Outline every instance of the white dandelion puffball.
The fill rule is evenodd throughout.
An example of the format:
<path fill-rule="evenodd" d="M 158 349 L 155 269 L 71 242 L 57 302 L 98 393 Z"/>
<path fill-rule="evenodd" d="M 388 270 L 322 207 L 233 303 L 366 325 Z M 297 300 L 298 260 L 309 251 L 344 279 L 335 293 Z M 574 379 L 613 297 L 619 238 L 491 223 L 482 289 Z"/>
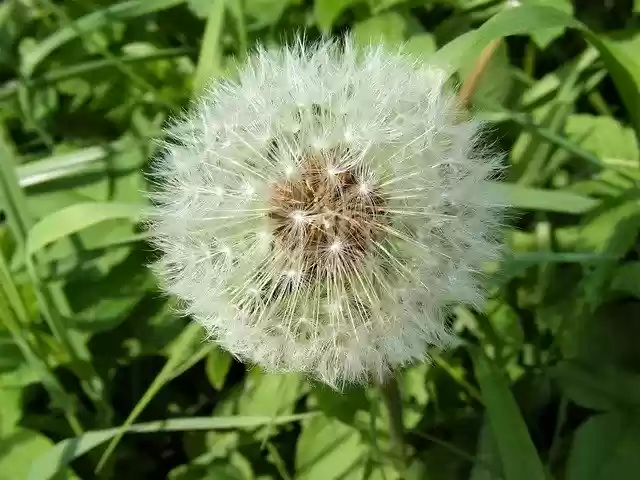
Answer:
<path fill-rule="evenodd" d="M 376 46 L 358 49 L 350 39 L 304 46 L 304 42 L 274 50 L 258 49 L 234 79 L 212 84 L 187 115 L 169 128 L 169 140 L 155 164 L 155 211 L 150 222 L 152 238 L 163 255 L 156 267 L 168 291 L 181 299 L 184 310 L 205 328 L 210 337 L 237 357 L 275 372 L 302 371 L 338 388 L 348 383 L 384 378 L 393 368 L 427 356 L 427 346 L 444 346 L 452 339 L 445 323 L 446 308 L 453 303 L 477 304 L 482 298 L 478 275 L 484 261 L 494 258 L 499 250 L 495 235 L 501 209 L 487 182 L 497 171 L 499 161 L 478 144 L 479 123 L 461 118 L 455 96 L 445 89 L 446 73 L 425 65 L 400 52 L 393 53 Z"/>

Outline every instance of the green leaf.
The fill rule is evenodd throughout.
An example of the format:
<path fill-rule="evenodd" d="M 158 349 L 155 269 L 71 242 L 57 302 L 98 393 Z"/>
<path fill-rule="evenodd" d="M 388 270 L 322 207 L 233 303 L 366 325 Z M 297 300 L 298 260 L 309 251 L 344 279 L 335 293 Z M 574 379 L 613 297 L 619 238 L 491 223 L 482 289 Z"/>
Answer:
<path fill-rule="evenodd" d="M 197 95 L 202 92 L 207 83 L 217 78 L 221 73 L 222 46 L 221 41 L 226 9 L 226 2 L 230 0 L 214 0 L 209 8 L 209 13 L 199 55 L 198 63 L 194 79 L 194 91 Z"/>
<path fill-rule="evenodd" d="M 485 101 L 489 101 L 498 105 L 503 104 L 510 92 L 513 82 L 513 78 L 506 43 L 501 43 L 494 53 L 480 76 L 474 97 L 480 97 Z M 471 62 L 460 67 L 460 74 L 461 78 L 465 78 L 477 67 Z"/>
<path fill-rule="evenodd" d="M 337 420 L 319 416 L 305 422 L 296 446 L 296 464 L 299 480 L 325 480 L 329 479 L 362 480 L 367 447 L 362 442 L 357 430 Z"/>
<path fill-rule="evenodd" d="M 366 397 L 366 391 L 362 388 L 356 387 L 352 387 L 340 392 L 336 391 L 322 383 L 313 383 L 313 387 L 311 392 L 312 406 L 321 409 L 325 416 L 335 418 L 347 424 L 352 424 L 357 412 L 359 411 L 367 411 L 369 408 L 369 403 Z"/>
<path fill-rule="evenodd" d="M 207 357 L 205 367 L 207 376 L 211 385 L 218 390 L 221 390 L 224 385 L 226 376 L 231 366 L 232 362 L 231 356 L 220 348 L 216 348 L 211 351 Z"/>
<path fill-rule="evenodd" d="M 243 385 L 243 391 L 238 402 L 238 415 L 281 415 L 293 412 L 297 400 L 306 386 L 302 376 L 294 373 L 288 374 L 266 374 L 255 368 L 250 372 Z"/>
<path fill-rule="evenodd" d="M 81 278 L 72 277 L 68 283 L 66 289 L 70 304 L 74 312 L 74 327 L 80 330 L 94 333 L 111 329 L 125 321 L 134 308 L 150 290 L 154 289 L 155 283 L 149 270 L 144 266 L 148 258 L 138 249 L 119 249 L 119 251 L 111 251 L 102 256 L 94 265 L 93 272 L 84 274 Z M 97 272 L 104 263 L 106 271 L 103 275 Z"/>
<path fill-rule="evenodd" d="M 530 6 L 522 5 L 515 8 L 504 9 L 486 22 L 479 28 L 461 35 L 440 49 L 431 60 L 451 72 L 459 70 L 461 66 L 474 61 L 484 47 L 497 38 L 520 34 L 529 34 L 538 30 L 556 27 L 571 27 L 582 31 L 588 41 L 596 47 L 618 90 L 632 119 L 636 129 L 640 130 L 640 62 L 612 42 L 596 35 L 583 24 L 566 13 L 556 9 L 544 6 Z"/>
<path fill-rule="evenodd" d="M 640 417 L 637 413 L 633 414 L 627 414 L 615 411 L 609 413 L 597 415 L 590 418 L 576 430 L 567 463 L 567 480 L 623 480 L 636 478 L 640 469 Z"/>
<path fill-rule="evenodd" d="M 38 221 L 28 232 L 26 250 L 27 257 L 31 256 L 49 244 L 102 222 L 110 220 L 123 219 L 136 222 L 142 218 L 143 211 L 140 205 L 132 204 L 102 203 L 78 203 L 51 214 Z"/>
<path fill-rule="evenodd" d="M 10 334 L 2 329 L 2 324 L 0 324 L 0 374 L 11 371 L 19 367 L 24 362 L 24 358 L 20 350 L 13 340 Z"/>
<path fill-rule="evenodd" d="M 585 250 L 621 257 L 635 245 L 635 240 L 640 229 L 640 202 L 636 200 L 625 201 L 621 199 L 612 205 L 595 213 L 592 218 L 587 219 L 580 232 L 580 244 Z"/>
<path fill-rule="evenodd" d="M 599 410 L 624 409 L 640 407 L 640 375 L 622 371 L 610 365 L 590 365 L 573 362 L 562 362 L 552 370 L 552 374 L 567 397 L 575 403 L 586 408 Z"/>
<path fill-rule="evenodd" d="M 632 128 L 625 127 L 612 117 L 596 116 L 585 114 L 575 114 L 569 116 L 565 124 L 565 133 L 568 138 L 573 140 L 584 149 L 593 152 L 603 159 L 608 158 L 612 159 L 629 160 L 637 163 L 640 159 L 640 147 Z"/>
<path fill-rule="evenodd" d="M 307 413 L 294 415 L 275 417 L 262 416 L 258 417 L 196 417 L 167 419 L 163 420 L 126 426 L 124 429 L 126 433 L 150 433 L 180 431 L 208 430 L 252 429 L 267 425 L 278 425 L 290 423 L 315 417 L 316 413 Z M 45 480 L 53 478 L 57 471 L 68 464 L 76 458 L 119 434 L 120 427 L 88 432 L 80 436 L 62 441 L 58 443 L 44 455 L 31 462 L 32 466 L 27 480 Z M 13 477 L 12 479 L 26 477 Z"/>
<path fill-rule="evenodd" d="M 516 208 L 525 210 L 544 211 L 574 214 L 582 214 L 594 208 L 599 204 L 598 200 L 585 196 L 570 192 L 559 190 L 552 190 L 527 187 L 510 183 L 505 182 L 491 184 L 491 190 L 504 199 L 510 205 Z"/>
<path fill-rule="evenodd" d="M 579 76 L 584 74 L 587 69 L 593 66 L 599 56 L 598 51 L 590 45 L 581 55 L 561 65 L 555 70 L 546 74 L 527 89 L 522 95 L 520 102 L 521 107 L 528 109 L 541 105 L 554 99 L 554 95 L 567 90 L 566 86 L 569 81 L 573 87 L 569 93 L 563 95 L 566 101 L 575 101 L 580 91 L 579 87 L 580 83 L 576 84 Z"/>
<path fill-rule="evenodd" d="M 497 444 L 490 426 L 486 418 L 481 427 L 476 450 L 475 462 L 469 480 L 492 480 L 504 477 L 500 461 L 500 454 L 498 450 Z"/>
<path fill-rule="evenodd" d="M 0 480 L 11 480 L 26 479 L 35 458 L 47 455 L 54 449 L 53 444 L 48 438 L 36 432 L 25 429 L 16 429 L 10 435 L 0 438 Z M 56 472 L 47 478 L 58 480 L 65 480 L 78 479 L 75 475 L 67 469 L 62 470 L 65 465 L 60 465 Z"/>
<path fill-rule="evenodd" d="M 107 162 L 100 162 L 108 159 L 111 155 L 121 153 L 132 147 L 130 139 L 125 138 L 104 146 L 92 146 L 70 152 L 59 153 L 47 158 L 33 161 L 18 166 L 16 170 L 22 187 L 29 187 L 84 172 L 103 171 Z M 100 165 L 95 167 L 96 162 Z"/>
<path fill-rule="evenodd" d="M 0 404 L 2 407 L 0 410 L 0 439 L 8 436 L 10 432 L 14 430 L 18 422 L 22 416 L 22 388 L 4 386 L 4 374 L 0 378 Z"/>
<path fill-rule="evenodd" d="M 613 80 L 614 83 L 624 103 L 636 131 L 640 131 L 640 62 L 637 57 L 628 52 L 623 48 L 608 40 L 589 32 L 587 38 L 600 52 L 601 58 Z"/>
<path fill-rule="evenodd" d="M 314 15 L 317 23 L 321 30 L 328 32 L 331 28 L 333 24 L 343 11 L 361 0 L 314 0 Z"/>
<path fill-rule="evenodd" d="M 436 41 L 433 35 L 429 33 L 422 33 L 411 36 L 404 45 L 403 51 L 418 58 L 429 59 L 437 49 Z"/>
<path fill-rule="evenodd" d="M 253 480 L 254 476 L 250 465 L 247 460 L 235 451 L 228 459 L 217 459 L 205 465 L 200 464 L 197 458 L 193 464 L 182 465 L 172 470 L 168 475 L 168 480 Z"/>
<path fill-rule="evenodd" d="M 544 49 L 554 40 L 562 35 L 565 29 L 561 27 L 556 27 L 554 28 L 544 29 L 533 32 L 530 34 L 532 39 L 540 49 Z M 574 8 L 571 0 L 520 0 L 523 5 L 540 5 L 554 7 L 572 16 Z"/>
<path fill-rule="evenodd" d="M 206 19 L 209 14 L 211 10 L 212 0 L 186 0 L 187 5 L 189 9 L 193 12 L 195 16 L 201 19 Z"/>
<path fill-rule="evenodd" d="M 517 176 L 517 182 L 522 185 L 529 185 L 544 184 L 546 180 L 544 173 L 551 174 L 555 171 L 549 171 L 551 154 L 554 150 L 554 146 L 548 142 L 542 141 L 538 137 L 527 132 L 523 132 L 514 146 L 511 154 L 511 158 L 516 167 L 514 171 Z M 539 125 L 555 134 L 561 130 L 567 117 L 573 108 L 569 102 L 555 102 L 537 112 L 541 117 Z"/>
<path fill-rule="evenodd" d="M 245 0 L 244 5 L 244 12 L 248 17 L 252 19 L 251 26 L 253 28 L 262 28 L 269 25 L 273 25 L 277 23 L 293 0 Z"/>
<path fill-rule="evenodd" d="M 356 41 L 362 45 L 381 42 L 392 44 L 397 44 L 403 41 L 406 37 L 407 23 L 403 16 L 396 12 L 392 12 L 369 18 L 355 24 L 352 30 Z"/>
<path fill-rule="evenodd" d="M 22 57 L 21 66 L 21 72 L 26 77 L 30 77 L 41 62 L 55 50 L 66 43 L 76 38 L 82 33 L 94 31 L 100 27 L 114 23 L 118 20 L 123 20 L 174 7 L 184 2 L 184 0 L 129 0 L 94 11 L 77 20 L 72 24 L 67 24 L 43 40 Z"/>
<path fill-rule="evenodd" d="M 487 410 L 488 417 L 500 454 L 506 480 L 546 480 L 546 474 L 530 436 L 517 404 L 510 391 L 504 376 L 482 352 L 476 352 L 473 356 L 474 369 Z"/>
<path fill-rule="evenodd" d="M 627 262 L 618 268 L 612 281 L 611 288 L 614 291 L 633 296 L 640 300 L 640 261 L 635 261 L 633 262 Z"/>
<path fill-rule="evenodd" d="M 184 367 L 186 363 L 190 363 L 191 358 L 199 359 L 200 350 L 193 348 L 202 334 L 200 325 L 196 323 L 190 323 L 166 349 L 168 358 L 162 369 L 155 377 L 153 381 L 143 394 L 127 417 L 124 424 L 118 428 L 116 433 L 110 437 L 112 439 L 102 455 L 96 468 L 99 472 L 115 449 L 122 437 L 133 423 L 162 388 L 180 373 Z M 192 352 L 196 350 L 195 354 Z"/>

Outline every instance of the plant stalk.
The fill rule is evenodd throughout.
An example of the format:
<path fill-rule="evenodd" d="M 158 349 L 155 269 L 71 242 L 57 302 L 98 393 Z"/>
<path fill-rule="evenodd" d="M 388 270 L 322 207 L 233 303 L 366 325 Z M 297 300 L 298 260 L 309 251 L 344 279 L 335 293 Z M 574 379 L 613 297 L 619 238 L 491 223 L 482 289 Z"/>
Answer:
<path fill-rule="evenodd" d="M 384 382 L 379 384 L 379 391 L 383 401 L 387 409 L 389 418 L 389 428 L 391 452 L 393 456 L 400 474 L 404 475 L 406 468 L 406 451 L 404 434 L 403 413 L 402 399 L 399 385 L 395 376 L 390 376 Z"/>

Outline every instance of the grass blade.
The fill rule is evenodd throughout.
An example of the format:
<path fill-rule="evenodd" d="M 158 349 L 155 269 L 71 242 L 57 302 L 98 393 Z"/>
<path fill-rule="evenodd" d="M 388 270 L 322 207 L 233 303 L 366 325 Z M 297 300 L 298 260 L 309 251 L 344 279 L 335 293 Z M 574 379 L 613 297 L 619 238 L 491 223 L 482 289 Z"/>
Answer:
<path fill-rule="evenodd" d="M 517 404 L 511 393 L 504 377 L 487 357 L 480 350 L 473 353 L 473 361 L 476 377 L 479 384 L 487 411 L 488 418 L 496 441 L 503 465 L 506 480 L 546 480 L 545 470 L 527 430 L 526 425 L 521 415 Z"/>
<path fill-rule="evenodd" d="M 280 425 L 299 421 L 316 416 L 315 412 L 276 417 L 265 416 L 253 417 L 238 416 L 234 417 L 200 417 L 176 418 L 89 432 L 75 438 L 63 440 L 57 444 L 44 456 L 37 459 L 34 463 L 27 480 L 47 480 L 53 478 L 55 474 L 76 458 L 121 433 L 145 433 L 204 430 L 251 429 L 271 424 Z"/>
<path fill-rule="evenodd" d="M 186 353 L 192 350 L 195 343 L 200 341 L 202 334 L 201 328 L 197 323 L 192 323 L 184 329 L 180 336 L 176 341 L 169 358 L 160 372 L 154 379 L 152 383 L 137 403 L 127 418 L 124 424 L 118 429 L 116 434 L 112 435 L 112 440 L 101 457 L 96 469 L 97 474 L 104 466 L 119 442 L 129 428 L 163 386 L 172 380 L 176 376 L 176 372 L 180 370 L 185 363 L 190 363 L 188 358 L 185 362 Z M 200 350 L 195 354 L 200 356 Z"/>
<path fill-rule="evenodd" d="M 616 45 L 600 37 L 587 28 L 584 24 L 567 13 L 548 6 L 536 5 L 520 5 L 515 8 L 504 9 L 477 29 L 468 32 L 456 38 L 440 49 L 432 58 L 433 62 L 442 66 L 451 72 L 457 71 L 460 66 L 473 61 L 482 49 L 495 39 L 512 35 L 525 34 L 541 29 L 556 27 L 568 27 L 580 30 L 591 44 L 596 47 L 620 94 L 637 130 L 640 131 L 640 63 Z"/>
<path fill-rule="evenodd" d="M 143 213 L 141 205 L 131 204 L 107 203 L 94 202 L 96 203 L 78 203 L 55 212 L 39 220 L 30 230 L 27 237 L 26 254 L 28 259 L 49 244 L 73 234 L 103 221 L 118 219 L 128 219 L 135 222 L 141 219 Z"/>
<path fill-rule="evenodd" d="M 171 8 L 184 2 L 184 0 L 131 0 L 113 5 L 93 12 L 79 19 L 74 21 L 74 25 L 68 25 L 58 30 L 38 44 L 22 58 L 21 72 L 26 77 L 30 77 L 41 62 L 51 53 L 64 44 L 76 38 L 83 32 L 89 32 L 116 21 L 135 17 L 149 13 Z"/>
<path fill-rule="evenodd" d="M 226 9 L 226 0 L 217 0 L 211 5 L 202 42 L 197 68 L 195 73 L 193 86 L 194 92 L 198 93 L 202 92 L 207 83 L 211 80 L 219 76 L 221 72 L 221 60 L 222 56 L 220 43 L 224 18 Z"/>
<path fill-rule="evenodd" d="M 524 210 L 542 211 L 573 214 L 583 214 L 595 208 L 600 202 L 596 199 L 570 192 L 558 190 L 552 190 L 528 187 L 511 183 L 496 183 L 491 185 L 492 190 L 507 200 L 509 205 L 516 208 Z"/>

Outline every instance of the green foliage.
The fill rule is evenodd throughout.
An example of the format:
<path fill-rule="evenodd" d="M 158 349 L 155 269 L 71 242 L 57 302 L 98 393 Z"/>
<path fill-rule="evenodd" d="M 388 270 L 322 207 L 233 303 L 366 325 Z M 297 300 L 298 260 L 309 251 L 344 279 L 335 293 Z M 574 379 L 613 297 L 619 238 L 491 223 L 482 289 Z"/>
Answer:
<path fill-rule="evenodd" d="M 51 0 L 7 0 L 0 8 L 0 479 L 168 478 L 174 480 L 217 479 L 399 479 L 389 445 L 388 415 L 375 388 L 352 388 L 339 394 L 298 374 L 272 375 L 242 365 L 204 338 L 199 326 L 175 314 L 173 300 L 162 296 L 148 267 L 154 256 L 141 223 L 146 206 L 147 168 L 166 120 L 188 106 L 190 96 L 214 79 L 229 75 L 257 43 L 286 42 L 303 29 L 309 39 L 352 31 L 357 42 L 383 41 L 389 49 L 400 45 L 417 60 L 446 67 L 456 85 L 473 73 L 479 52 L 493 40 L 506 36 L 486 66 L 470 108 L 488 124 L 489 141 L 505 154 L 505 182 L 495 184 L 495 192 L 514 206 L 504 226 L 510 243 L 502 263 L 487 266 L 490 299 L 481 311 L 453 307 L 452 324 L 464 342 L 446 353 L 432 352 L 434 363 L 411 366 L 400 373 L 407 447 L 407 480 L 495 479 L 624 480 L 638 477 L 640 444 L 640 151 L 640 65 L 637 54 L 640 37 L 640 1 L 585 2 L 522 0 L 516 8 L 494 0 L 148 0 L 55 2 Z"/>

